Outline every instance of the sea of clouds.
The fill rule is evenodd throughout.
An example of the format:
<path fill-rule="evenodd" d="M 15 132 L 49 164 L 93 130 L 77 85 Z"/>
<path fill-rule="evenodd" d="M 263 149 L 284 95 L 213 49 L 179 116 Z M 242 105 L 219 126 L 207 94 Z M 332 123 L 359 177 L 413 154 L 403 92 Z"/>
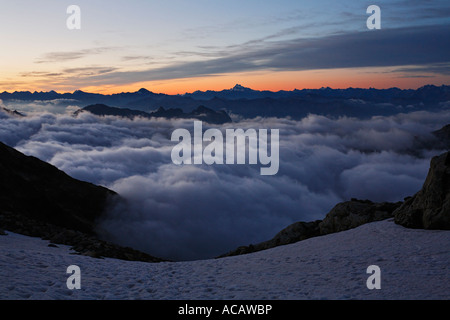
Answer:
<path fill-rule="evenodd" d="M 193 131 L 193 120 L 136 119 L 132 120 L 113 117 L 99 117 L 86 113 L 73 117 L 74 106 L 69 106 L 62 112 L 53 112 L 55 107 L 51 104 L 49 108 L 35 109 L 25 117 L 16 117 L 0 111 L 0 140 L 26 154 L 35 156 L 54 165 L 73 177 L 108 187 L 121 195 L 126 201 L 111 207 L 97 229 L 105 239 L 142 250 L 159 257 L 180 260 L 210 258 L 244 245 L 270 239 L 279 231 L 295 221 L 310 221 L 323 218 L 330 209 L 339 202 L 355 198 L 377 201 L 400 201 L 418 191 L 421 187 L 427 174 L 431 157 L 444 150 L 418 150 L 415 140 L 430 138 L 430 132 L 450 123 L 450 110 L 437 113 L 420 112 L 360 120 L 346 117 L 334 119 L 312 114 L 300 121 L 283 118 L 234 119 L 234 123 L 210 126 L 204 122 L 203 129 L 218 128 L 224 132 L 228 128 L 280 129 L 280 169 L 275 176 L 260 176 L 260 165 L 176 165 L 172 163 L 171 152 L 176 143 L 171 141 L 171 133 L 179 127 Z"/>

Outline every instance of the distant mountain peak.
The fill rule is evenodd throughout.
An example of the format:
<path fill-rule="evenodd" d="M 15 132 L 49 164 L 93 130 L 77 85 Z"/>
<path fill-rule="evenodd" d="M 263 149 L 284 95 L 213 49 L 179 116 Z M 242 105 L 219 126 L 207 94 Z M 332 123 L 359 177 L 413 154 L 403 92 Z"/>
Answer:
<path fill-rule="evenodd" d="M 195 110 L 194 108 L 193 112 L 215 112 L 212 109 L 208 108 L 203 105 L 198 106 Z"/>
<path fill-rule="evenodd" d="M 0 111 L 2 111 L 8 114 L 13 116 L 24 117 L 25 115 L 21 113 L 16 110 L 11 110 L 7 108 L 1 107 L 0 106 Z"/>
<path fill-rule="evenodd" d="M 143 94 L 147 94 L 152 93 L 152 92 L 144 88 L 139 89 L 137 92 Z"/>
<path fill-rule="evenodd" d="M 252 89 L 245 87 L 239 84 L 237 84 L 230 90 L 232 91 L 236 91 L 240 92 L 247 91 L 253 91 Z"/>

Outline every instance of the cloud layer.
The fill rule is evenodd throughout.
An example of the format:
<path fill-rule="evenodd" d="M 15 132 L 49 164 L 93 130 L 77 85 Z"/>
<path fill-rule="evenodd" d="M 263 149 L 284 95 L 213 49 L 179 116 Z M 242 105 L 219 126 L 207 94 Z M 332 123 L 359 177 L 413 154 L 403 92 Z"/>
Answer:
<path fill-rule="evenodd" d="M 414 155 L 409 151 L 414 148 L 415 136 L 426 137 L 433 131 L 450 122 L 450 111 L 437 114 L 422 112 L 385 117 L 377 117 L 364 121 L 348 118 L 331 119 L 321 116 L 311 115 L 300 121 L 270 118 L 257 118 L 214 127 L 223 130 L 229 128 L 280 129 L 280 170 L 276 176 L 260 176 L 260 165 L 190 165 L 176 166 L 171 161 L 171 150 L 176 143 L 170 141 L 171 132 L 179 127 L 193 131 L 193 120 L 176 121 L 139 119 L 132 120 L 109 117 L 101 118 L 88 114 L 81 114 L 76 118 L 62 114 L 42 113 L 23 118 L 12 117 L 0 112 L 0 140 L 27 154 L 38 157 L 53 164 L 73 177 L 109 187 L 123 196 L 127 201 L 112 208 L 98 229 L 106 239 L 137 248 L 158 256 L 177 260 L 207 258 L 222 254 L 238 246 L 267 240 L 292 222 L 320 219 L 337 203 L 354 197 L 376 201 L 397 201 L 418 191 L 422 185 L 428 170 L 430 158 L 441 150 L 414 150 Z"/>

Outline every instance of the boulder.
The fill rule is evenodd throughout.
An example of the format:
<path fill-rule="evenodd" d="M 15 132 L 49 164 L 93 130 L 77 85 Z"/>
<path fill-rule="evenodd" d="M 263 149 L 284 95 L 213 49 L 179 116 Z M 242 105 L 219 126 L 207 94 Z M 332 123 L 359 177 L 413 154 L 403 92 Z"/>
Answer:
<path fill-rule="evenodd" d="M 387 202 L 379 203 L 375 203 L 369 200 L 359 200 L 354 198 L 349 201 L 343 202 L 336 205 L 326 216 L 323 220 L 319 220 L 308 222 L 296 222 L 290 225 L 276 234 L 274 238 L 257 244 L 251 244 L 247 246 L 241 246 L 236 249 L 221 255 L 218 258 L 237 255 L 246 254 L 296 242 L 318 236 L 347 230 L 361 225 L 367 223 L 392 218 L 394 210 L 400 206 L 402 202 L 393 203 Z"/>
<path fill-rule="evenodd" d="M 319 225 L 320 233 L 322 235 L 338 232 L 354 228 L 366 223 L 371 222 L 378 221 L 393 217 L 393 211 L 401 205 L 401 202 L 393 203 L 385 202 L 379 203 L 375 203 L 369 200 L 359 200 L 354 198 L 349 201 L 338 203 L 326 216 Z"/>
<path fill-rule="evenodd" d="M 394 213 L 395 222 L 400 225 L 410 228 L 439 229 L 450 230 L 450 151 L 432 158 L 429 171 L 426 179 L 421 190 L 417 192 L 414 196 L 406 200 Z"/>
<path fill-rule="evenodd" d="M 231 256 L 245 254 L 268 249 L 278 246 L 283 245 L 294 243 L 303 240 L 319 235 L 319 230 L 318 226 L 320 221 L 318 219 L 317 221 L 307 222 L 296 222 L 290 225 L 279 232 L 271 239 L 257 244 L 251 244 L 247 246 L 241 246 L 234 250 L 220 256 L 219 257 Z"/>
<path fill-rule="evenodd" d="M 264 249 L 271 247 L 288 244 L 296 242 L 303 240 L 319 235 L 319 227 L 320 220 L 310 222 L 296 222 L 292 224 L 285 228 L 275 235 L 276 236 L 272 239 L 263 243 Z"/>

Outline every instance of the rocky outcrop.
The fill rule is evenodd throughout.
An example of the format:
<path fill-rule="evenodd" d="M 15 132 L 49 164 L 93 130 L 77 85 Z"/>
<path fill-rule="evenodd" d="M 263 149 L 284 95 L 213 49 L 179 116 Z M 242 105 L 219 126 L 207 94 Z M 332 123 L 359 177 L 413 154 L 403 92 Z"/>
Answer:
<path fill-rule="evenodd" d="M 450 230 L 450 151 L 438 156 L 434 157 L 431 161 L 429 172 L 421 190 L 412 197 L 408 198 L 394 213 L 396 223 L 409 228 L 440 229 Z"/>
<path fill-rule="evenodd" d="M 450 230 L 450 151 L 432 159 L 427 177 L 421 190 L 412 197 L 405 198 L 405 202 L 388 203 L 390 202 L 376 203 L 369 200 L 361 200 L 355 199 L 337 204 L 325 217 L 322 221 L 307 222 L 297 222 L 280 231 L 273 239 L 255 245 L 243 246 L 218 257 L 230 256 L 249 253 L 271 248 L 280 245 L 292 243 L 312 237 L 343 231 L 354 228 L 366 223 L 392 218 L 398 224 L 410 228 L 437 229 Z M 439 131 L 441 135 L 448 134 L 448 125 Z"/>
<path fill-rule="evenodd" d="M 293 243 L 313 237 L 347 230 L 369 222 L 378 221 L 393 217 L 393 211 L 401 205 L 401 202 L 393 203 L 386 202 L 382 203 L 377 203 L 367 200 L 350 199 L 352 200 L 337 204 L 326 216 L 323 220 L 318 220 L 310 222 L 296 222 L 290 225 L 281 231 L 272 239 L 261 243 L 242 246 L 218 257 L 231 256 L 250 253 L 267 249 L 282 245 Z"/>
<path fill-rule="evenodd" d="M 293 243 L 313 237 L 319 235 L 319 227 L 320 220 L 310 222 L 297 222 L 290 225 L 275 235 L 275 237 L 270 240 L 259 243 L 254 245 L 252 244 L 245 246 L 238 247 L 238 248 L 225 254 L 219 256 L 219 258 L 222 257 L 238 255 L 250 253 L 267 249 L 282 245 Z"/>
<path fill-rule="evenodd" d="M 436 148 L 441 148 L 445 150 L 449 150 L 450 148 L 450 124 L 447 124 L 447 125 L 438 130 L 432 132 L 433 135 L 438 139 L 438 143 L 435 143 L 437 144 L 433 146 Z"/>
<path fill-rule="evenodd" d="M 130 248 L 123 247 L 100 240 L 95 233 L 96 223 L 108 206 L 121 199 L 116 193 L 106 188 L 74 179 L 55 167 L 34 157 L 27 156 L 10 147 L 0 143 L 0 234 L 4 234 L 4 230 L 17 233 L 49 240 L 54 244 L 62 244 L 72 246 L 75 252 L 94 257 L 105 257 L 152 262 L 157 262 L 162 260 Z"/>
<path fill-rule="evenodd" d="M 378 221 L 393 217 L 393 211 L 401 205 L 401 202 L 393 203 L 384 202 L 382 203 L 375 203 L 369 200 L 364 200 L 352 199 L 348 201 L 337 204 L 326 216 L 320 223 L 319 226 L 320 234 L 323 235 L 342 231 L 357 227 L 363 224 L 370 222 Z"/>
<path fill-rule="evenodd" d="M 33 237 L 37 237 L 50 241 L 49 246 L 54 247 L 58 245 L 66 245 L 70 246 L 74 254 L 84 255 L 96 258 L 112 258 L 131 261 L 156 262 L 160 262 L 164 260 L 128 247 L 123 247 L 109 242 L 103 241 L 92 235 L 79 231 L 58 226 L 42 221 L 33 219 L 23 215 L 10 212 L 0 212 L 0 235 L 7 235 L 5 231 L 2 232 L 3 228 L 11 232 L 17 233 Z"/>
<path fill-rule="evenodd" d="M 423 150 L 450 150 L 450 124 L 448 124 L 437 130 L 433 131 L 427 135 L 418 136 L 414 136 L 413 145 L 407 149 L 407 153 L 418 157 L 422 157 Z"/>
<path fill-rule="evenodd" d="M 0 142 L 0 211 L 11 212 L 29 217 L 33 219 L 84 232 L 93 235 L 96 220 L 100 217 L 111 199 L 118 197 L 116 193 L 106 188 L 72 178 L 55 167 L 34 157 L 27 156 Z"/>

